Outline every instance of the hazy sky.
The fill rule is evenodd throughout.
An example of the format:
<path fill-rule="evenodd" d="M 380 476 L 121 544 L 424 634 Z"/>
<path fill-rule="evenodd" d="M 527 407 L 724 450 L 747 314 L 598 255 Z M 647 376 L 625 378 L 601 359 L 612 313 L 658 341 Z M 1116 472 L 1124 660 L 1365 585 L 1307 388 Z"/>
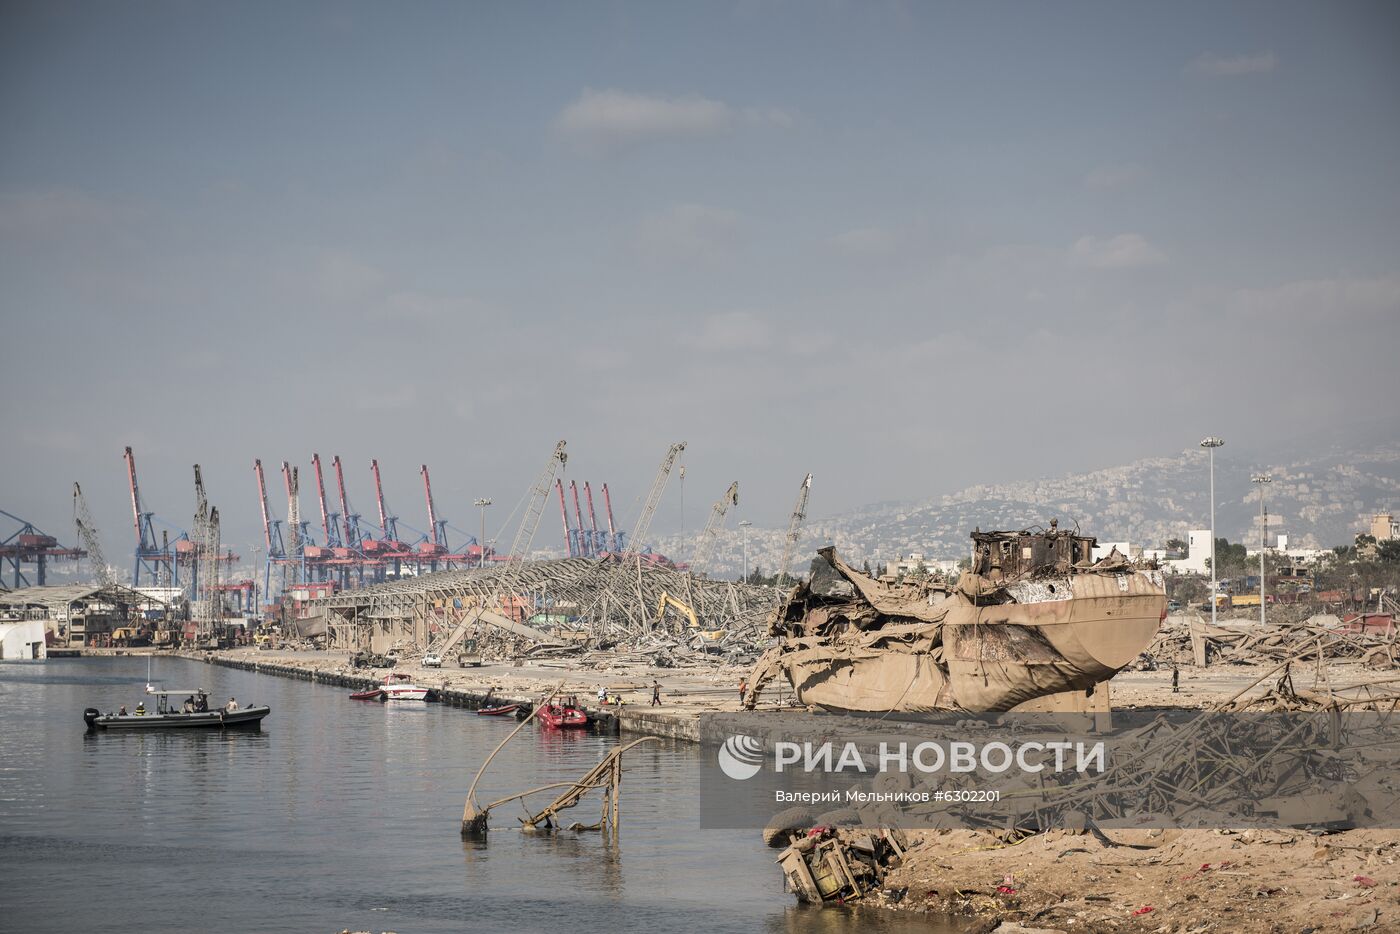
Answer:
<path fill-rule="evenodd" d="M 495 498 L 493 526 L 517 502 L 559 437 L 570 441 L 569 477 L 611 482 L 627 524 L 669 441 L 687 440 L 687 526 L 737 477 L 743 515 L 762 525 L 783 522 L 804 471 L 814 471 L 813 512 L 948 492 L 970 483 L 1055 474 L 1177 451 L 1209 432 L 1227 434 L 1235 451 L 1289 437 L 1299 426 L 1390 413 L 1400 387 L 1400 9 L 1392 3 L 500 3 L 8 3 L 0 5 L 0 385 L 4 446 L 0 505 L 70 540 L 69 484 L 80 479 L 114 552 L 131 541 L 121 448 L 136 447 L 146 505 L 176 525 L 190 522 L 190 464 L 200 462 L 235 547 L 260 539 L 251 465 L 342 454 L 359 511 L 373 512 L 368 459 L 381 459 L 391 506 L 409 524 L 425 527 L 417 465 L 430 464 L 441 513 L 475 531 L 474 496 Z M 672 494 L 655 528 L 675 528 L 680 506 Z M 541 541 L 559 539 L 551 511 Z"/>

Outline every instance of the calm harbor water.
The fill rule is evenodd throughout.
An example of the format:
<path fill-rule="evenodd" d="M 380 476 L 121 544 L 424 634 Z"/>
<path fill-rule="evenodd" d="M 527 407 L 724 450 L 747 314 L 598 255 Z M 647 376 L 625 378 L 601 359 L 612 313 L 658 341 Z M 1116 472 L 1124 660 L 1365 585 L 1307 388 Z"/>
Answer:
<path fill-rule="evenodd" d="M 782 891 L 780 873 L 754 832 L 700 831 L 695 811 L 698 748 L 681 743 L 648 744 L 630 753 L 623 787 L 621 839 L 613 846 L 596 833 L 520 834 L 512 804 L 493 812 L 493 830 L 486 842 L 462 841 L 458 828 L 465 789 L 483 757 L 515 724 L 433 704 L 394 706 L 350 701 L 342 689 L 166 658 L 153 660 L 153 677 L 169 688 L 208 688 L 213 702 L 269 703 L 273 711 L 260 733 L 86 733 L 81 710 L 134 708 L 148 674 L 145 658 L 89 658 L 0 665 L 0 930 L 31 932 L 341 931 L 447 932 L 452 931 L 707 931 L 938 932 L 928 921 L 880 912 L 798 908 Z M 616 744 L 616 738 L 538 730 L 531 725 L 498 755 L 477 794 L 482 802 L 543 783 L 577 778 Z M 596 821 L 600 806 L 595 797 L 569 813 L 569 820 Z"/>

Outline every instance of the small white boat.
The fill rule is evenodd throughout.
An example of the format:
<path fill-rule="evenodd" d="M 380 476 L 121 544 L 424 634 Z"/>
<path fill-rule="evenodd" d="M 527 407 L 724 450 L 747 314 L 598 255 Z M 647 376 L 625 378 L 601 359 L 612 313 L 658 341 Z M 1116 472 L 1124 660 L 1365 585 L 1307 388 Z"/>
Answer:
<path fill-rule="evenodd" d="M 383 701 L 425 701 L 430 689 L 418 686 L 407 680 L 408 676 L 403 674 L 395 675 L 391 674 L 385 677 L 381 691 Z"/>

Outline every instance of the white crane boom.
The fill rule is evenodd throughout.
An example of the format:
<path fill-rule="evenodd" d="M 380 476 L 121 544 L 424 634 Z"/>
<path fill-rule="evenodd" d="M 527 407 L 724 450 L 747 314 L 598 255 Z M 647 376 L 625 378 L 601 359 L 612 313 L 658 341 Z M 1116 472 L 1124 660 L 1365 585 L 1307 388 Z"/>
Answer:
<path fill-rule="evenodd" d="M 115 577 L 106 563 L 90 513 L 79 484 L 75 482 L 73 486 L 73 495 L 74 519 L 78 534 L 83 547 L 87 552 L 93 567 L 97 582 L 102 586 L 107 587 L 116 585 Z"/>
<path fill-rule="evenodd" d="M 707 523 L 702 532 L 691 563 L 691 574 L 703 571 L 707 565 L 719 532 L 723 528 L 729 507 L 738 503 L 738 481 L 736 480 L 729 487 L 720 499 L 713 504 Z"/>
<path fill-rule="evenodd" d="M 627 542 L 630 549 L 636 551 L 642 547 L 644 538 L 647 534 L 655 512 L 658 507 L 676 460 L 686 448 L 686 442 L 682 441 L 671 445 L 660 466 L 646 501 Z"/>
<path fill-rule="evenodd" d="M 806 517 L 806 512 L 812 480 L 812 474 L 808 473 L 803 480 L 785 539 L 783 553 L 776 582 L 777 587 L 781 589 L 784 585 L 795 548 L 800 537 L 801 527 Z"/>
<path fill-rule="evenodd" d="M 510 549 L 508 571 L 525 561 L 536 533 L 555 474 L 556 468 L 564 468 L 567 462 L 566 441 L 560 439 L 555 446 L 545 467 L 529 493 L 530 498 L 525 512 Z M 484 541 L 480 547 L 486 547 Z"/>

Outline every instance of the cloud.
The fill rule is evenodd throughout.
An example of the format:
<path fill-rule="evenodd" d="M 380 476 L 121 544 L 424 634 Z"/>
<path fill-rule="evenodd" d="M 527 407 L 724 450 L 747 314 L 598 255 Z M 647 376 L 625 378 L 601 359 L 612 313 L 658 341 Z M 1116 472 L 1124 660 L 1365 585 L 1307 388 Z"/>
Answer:
<path fill-rule="evenodd" d="M 132 219 L 133 211 L 76 189 L 51 189 L 39 191 L 19 191 L 0 194 L 0 234 L 7 237 L 56 239 L 92 233 L 97 228 L 104 235 L 120 221 Z"/>
<path fill-rule="evenodd" d="M 554 118 L 556 130 L 585 149 L 604 150 L 661 140 L 709 138 L 728 133 L 737 125 L 787 128 L 793 126 L 794 118 L 785 111 L 773 108 L 739 108 L 695 94 L 680 96 L 651 95 L 612 89 L 599 91 L 588 88 Z"/>
<path fill-rule="evenodd" d="M 643 219 L 639 225 L 636 241 L 638 251 L 652 258 L 682 263 L 713 262 L 736 253 L 742 239 L 742 217 L 730 210 L 693 203 L 676 204 L 663 213 Z"/>
<path fill-rule="evenodd" d="M 1165 254 L 1146 240 L 1141 234 L 1125 233 L 1106 238 L 1087 236 L 1079 238 L 1070 249 L 1070 259 L 1074 264 L 1099 269 L 1119 269 L 1136 268 L 1160 264 L 1166 261 Z"/>
<path fill-rule="evenodd" d="M 1343 277 L 1300 280 L 1266 288 L 1234 290 L 1226 296 L 1226 305 L 1237 314 L 1270 318 L 1280 321 L 1310 321 L 1329 325 L 1338 316 L 1382 316 L 1393 319 L 1400 315 L 1400 277 L 1363 278 Z"/>
<path fill-rule="evenodd" d="M 361 298 L 380 289 L 386 278 L 381 270 L 348 254 L 336 252 L 325 252 L 317 258 L 310 272 L 315 292 L 332 301 L 347 301 Z"/>
<path fill-rule="evenodd" d="M 771 329 L 767 323 L 752 313 L 738 311 L 712 315 L 704 319 L 700 331 L 686 341 L 701 350 L 712 352 L 724 352 L 758 350 L 766 348 L 771 343 Z"/>
<path fill-rule="evenodd" d="M 1133 186 L 1148 178 L 1148 171 L 1140 165 L 1128 163 L 1126 164 L 1106 165 L 1095 168 L 1084 179 L 1084 187 L 1092 190 L 1107 191 L 1119 190 Z"/>
<path fill-rule="evenodd" d="M 1253 74 L 1261 74 L 1273 72 L 1277 65 L 1277 58 L 1274 52 L 1266 51 L 1258 53 L 1224 56 L 1209 52 L 1201 54 L 1187 64 L 1184 69 L 1186 74 L 1211 77 L 1232 77 Z"/>
<path fill-rule="evenodd" d="M 893 251 L 897 245 L 898 239 L 892 231 L 877 227 L 852 228 L 830 239 L 830 243 L 839 249 L 853 254 L 868 255 L 886 254 Z"/>

